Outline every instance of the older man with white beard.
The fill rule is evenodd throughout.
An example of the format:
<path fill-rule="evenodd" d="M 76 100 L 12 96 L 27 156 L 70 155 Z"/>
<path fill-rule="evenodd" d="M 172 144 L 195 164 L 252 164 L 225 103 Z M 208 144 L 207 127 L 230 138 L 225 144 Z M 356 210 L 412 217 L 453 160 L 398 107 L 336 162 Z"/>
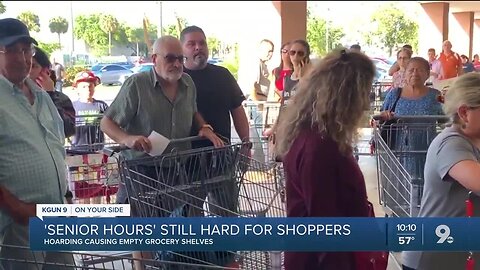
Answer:
<path fill-rule="evenodd" d="M 207 138 L 217 147 L 222 146 L 224 142 L 215 135 L 211 126 L 207 124 L 197 110 L 196 97 L 196 86 L 188 74 L 183 73 L 183 64 L 185 59 L 180 42 L 177 38 L 170 36 L 163 36 L 154 42 L 152 58 L 154 65 L 150 72 L 143 72 L 132 75 L 123 84 L 117 96 L 105 113 L 100 125 L 102 131 L 115 141 L 130 148 L 121 154 L 127 159 L 139 158 L 147 155 L 152 149 L 152 143 L 147 137 L 154 131 L 170 139 L 176 139 L 188 137 L 193 127 L 199 135 Z M 122 183 L 117 194 L 117 203 L 124 203 L 128 201 L 125 187 Z M 143 165 L 140 173 L 153 177 L 157 168 Z M 144 269 L 139 260 L 135 261 L 135 269 Z M 190 145 L 186 144 L 177 147 L 184 151 Z M 134 252 L 134 257 L 139 258 L 141 254 Z M 149 258 L 150 254 L 146 253 L 141 256 Z M 137 215 L 132 207 L 132 216 Z"/>
<path fill-rule="evenodd" d="M 163 36 L 154 43 L 152 56 L 154 67 L 150 72 L 142 72 L 133 75 L 126 80 L 120 89 L 119 93 L 105 113 L 100 125 L 103 132 L 118 143 L 126 145 L 129 149 L 122 154 L 128 159 L 139 158 L 147 155 L 152 149 L 151 142 L 147 137 L 154 131 L 170 139 L 175 139 L 188 137 L 193 127 L 197 130 L 199 136 L 203 136 L 210 140 L 216 147 L 224 145 L 222 141 L 217 137 L 210 126 L 197 111 L 196 96 L 196 87 L 190 76 L 183 72 L 184 57 L 179 40 L 171 36 Z M 123 202 L 124 198 L 119 202 Z"/>
<path fill-rule="evenodd" d="M 222 146 L 223 142 L 215 135 L 211 127 L 197 111 L 196 96 L 196 87 L 190 76 L 183 72 L 184 57 L 179 40 L 171 36 L 163 36 L 154 43 L 152 56 L 154 67 L 151 71 L 134 74 L 125 81 L 115 99 L 105 113 L 100 125 L 103 132 L 118 143 L 126 145 L 129 149 L 122 153 L 125 158 L 132 159 L 146 156 L 152 149 L 151 142 L 147 137 L 154 131 L 170 139 L 175 139 L 188 137 L 193 127 L 198 131 L 198 135 L 206 137 L 216 146 Z M 122 186 L 117 197 L 117 202 L 122 203 L 126 201 L 126 195 Z M 189 147 L 185 144 L 184 148 Z"/>

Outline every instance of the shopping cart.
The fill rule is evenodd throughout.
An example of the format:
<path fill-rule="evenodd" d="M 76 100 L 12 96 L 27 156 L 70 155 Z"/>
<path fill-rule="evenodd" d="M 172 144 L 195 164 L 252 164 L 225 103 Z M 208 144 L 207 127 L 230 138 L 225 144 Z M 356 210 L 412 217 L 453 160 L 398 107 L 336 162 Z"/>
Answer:
<path fill-rule="evenodd" d="M 286 217 L 285 205 L 280 198 L 281 187 L 277 174 L 263 162 L 252 159 L 242 154 L 245 144 L 235 144 L 219 148 L 210 147 L 183 151 L 174 151 L 161 156 L 127 160 L 119 158 L 119 166 L 122 180 L 125 184 L 133 214 L 141 217 L 196 217 L 200 218 L 233 217 L 247 218 L 252 217 Z M 282 259 L 282 252 L 230 251 L 202 252 L 178 252 L 165 251 L 154 252 L 153 256 L 162 261 L 168 261 L 181 264 L 176 269 L 195 269 L 189 264 L 198 264 L 221 267 L 231 266 L 235 264 L 242 269 L 271 269 L 272 265 L 280 267 Z M 199 137 L 193 137 L 170 142 L 176 144 L 197 139 Z M 112 153 L 121 149 L 117 147 L 112 147 L 105 149 Z"/>
<path fill-rule="evenodd" d="M 273 127 L 276 123 L 279 116 L 282 105 L 278 102 L 263 102 L 263 110 L 262 114 L 258 114 L 255 119 L 252 120 L 250 126 L 250 133 L 252 144 L 252 158 L 265 164 L 274 175 L 274 178 L 278 180 L 279 187 L 281 191 L 280 192 L 281 201 L 285 203 L 285 188 L 283 168 L 283 164 L 274 151 L 275 141 L 275 134 L 271 134 L 270 136 L 265 136 L 264 131 Z M 262 123 L 256 129 L 254 123 Z"/>
<path fill-rule="evenodd" d="M 74 137 L 70 138 L 66 146 L 67 155 L 66 159 L 68 175 L 67 176 L 70 194 L 74 203 L 89 204 L 110 203 L 118 190 L 119 177 L 117 160 L 106 155 L 101 152 L 104 147 L 110 145 L 117 145 L 105 134 L 100 130 L 100 122 L 102 115 L 96 114 L 94 115 L 84 115 L 76 117 L 76 133 Z"/>
<path fill-rule="evenodd" d="M 138 259 L 132 258 L 130 254 L 126 254 L 123 252 L 99 252 L 95 253 L 83 252 L 58 252 L 50 253 L 38 252 L 32 253 L 29 247 L 0 244 L 0 248 L 2 251 L 7 249 L 14 250 L 15 254 L 19 254 L 26 253 L 31 255 L 21 257 L 9 256 L 0 256 L 0 268 L 7 270 L 15 270 L 19 269 L 24 270 L 50 269 L 63 270 L 134 270 L 134 262 L 138 261 L 145 265 L 145 270 L 165 270 L 176 269 L 180 266 L 191 267 L 187 269 L 218 270 L 236 270 L 239 268 L 223 267 L 209 265 L 190 263 L 188 265 L 180 262 L 176 262 L 162 261 L 150 259 Z"/>
<path fill-rule="evenodd" d="M 389 81 L 385 81 L 381 82 L 377 81 L 372 84 L 372 86 L 370 94 L 370 101 L 371 113 L 374 114 L 380 112 L 382 106 L 386 95 L 391 88 L 393 83 Z"/>
<path fill-rule="evenodd" d="M 263 132 L 273 126 L 277 119 L 279 114 L 281 105 L 279 102 L 261 101 L 245 101 L 243 104 L 249 123 L 250 133 L 250 140 L 252 143 L 252 155 L 255 159 L 266 162 L 271 158 L 271 152 L 269 148 L 269 142 L 267 137 L 263 136 Z M 235 139 L 231 141 L 236 141 Z"/>
<path fill-rule="evenodd" d="M 69 190 L 71 194 L 72 203 L 89 204 L 102 204 L 114 202 L 118 187 L 120 176 L 118 170 L 118 165 L 117 160 L 104 154 L 86 151 L 81 151 L 67 150 L 66 162 L 68 171 L 67 177 Z"/>
<path fill-rule="evenodd" d="M 393 118 L 397 121 L 388 127 L 383 126 L 377 121 L 374 130 L 375 153 L 377 160 L 377 172 L 379 191 L 379 197 L 380 203 L 383 207 L 387 216 L 408 217 L 413 217 L 417 216 L 423 192 L 423 187 L 424 181 L 423 174 L 426 156 L 428 148 L 431 142 L 444 127 L 445 123 L 449 121 L 448 117 L 435 115 L 429 116 L 401 116 Z M 373 116 L 376 120 L 380 119 L 380 116 Z"/>
<path fill-rule="evenodd" d="M 103 114 L 92 114 L 90 115 L 77 115 L 75 118 L 75 125 L 76 133 L 71 137 L 67 138 L 66 142 L 66 146 L 71 150 L 79 151 L 100 152 L 105 145 L 109 145 L 116 144 L 114 141 L 101 131 L 100 124 L 101 119 L 103 118 Z"/>

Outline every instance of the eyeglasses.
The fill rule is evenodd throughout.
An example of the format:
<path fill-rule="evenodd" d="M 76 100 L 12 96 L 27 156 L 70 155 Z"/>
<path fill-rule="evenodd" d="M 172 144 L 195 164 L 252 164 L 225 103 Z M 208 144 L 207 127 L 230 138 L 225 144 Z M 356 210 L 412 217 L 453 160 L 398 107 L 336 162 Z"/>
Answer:
<path fill-rule="evenodd" d="M 167 62 L 168 63 L 174 63 L 178 60 L 179 62 L 183 64 L 186 60 L 187 58 L 183 55 L 178 55 L 178 56 L 174 54 L 168 54 L 164 56 L 164 58 Z"/>
<path fill-rule="evenodd" d="M 282 48 L 281 53 L 286 54 L 289 52 L 287 49 L 283 49 Z"/>
<path fill-rule="evenodd" d="M 298 55 L 299 57 L 303 57 L 305 56 L 305 52 L 304 51 L 300 51 L 290 50 L 289 53 L 290 56 L 293 56 Z"/>
<path fill-rule="evenodd" d="M 0 52 L 0 53 L 9 54 L 13 54 L 17 55 L 21 53 L 25 56 L 30 57 L 34 56 L 36 52 L 36 50 L 34 46 L 33 45 L 29 48 L 8 48 L 8 46 L 5 50 L 1 51 Z"/>

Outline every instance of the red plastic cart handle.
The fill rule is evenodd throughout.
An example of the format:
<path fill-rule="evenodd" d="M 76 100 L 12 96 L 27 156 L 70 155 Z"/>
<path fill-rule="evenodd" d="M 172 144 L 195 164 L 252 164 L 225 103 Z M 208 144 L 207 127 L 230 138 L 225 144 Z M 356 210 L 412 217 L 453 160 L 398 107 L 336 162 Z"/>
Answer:
<path fill-rule="evenodd" d="M 466 265 L 466 270 L 474 270 L 475 267 L 475 263 L 473 258 L 471 254 L 467 260 Z"/>
<path fill-rule="evenodd" d="M 466 216 L 469 217 L 473 217 L 473 204 L 471 200 L 469 199 L 467 199 L 466 202 Z"/>

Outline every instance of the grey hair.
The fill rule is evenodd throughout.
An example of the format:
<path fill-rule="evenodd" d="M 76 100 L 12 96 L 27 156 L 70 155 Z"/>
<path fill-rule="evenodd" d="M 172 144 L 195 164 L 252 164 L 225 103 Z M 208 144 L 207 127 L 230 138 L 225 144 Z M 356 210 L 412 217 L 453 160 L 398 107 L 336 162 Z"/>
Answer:
<path fill-rule="evenodd" d="M 475 108 L 480 107 L 480 74 L 476 73 L 468 73 L 459 77 L 449 88 L 446 94 L 445 98 L 445 102 L 443 108 L 446 115 L 450 116 L 453 123 L 457 124 L 461 124 L 461 120 L 458 115 L 458 110 L 461 106 L 465 106 Z"/>

